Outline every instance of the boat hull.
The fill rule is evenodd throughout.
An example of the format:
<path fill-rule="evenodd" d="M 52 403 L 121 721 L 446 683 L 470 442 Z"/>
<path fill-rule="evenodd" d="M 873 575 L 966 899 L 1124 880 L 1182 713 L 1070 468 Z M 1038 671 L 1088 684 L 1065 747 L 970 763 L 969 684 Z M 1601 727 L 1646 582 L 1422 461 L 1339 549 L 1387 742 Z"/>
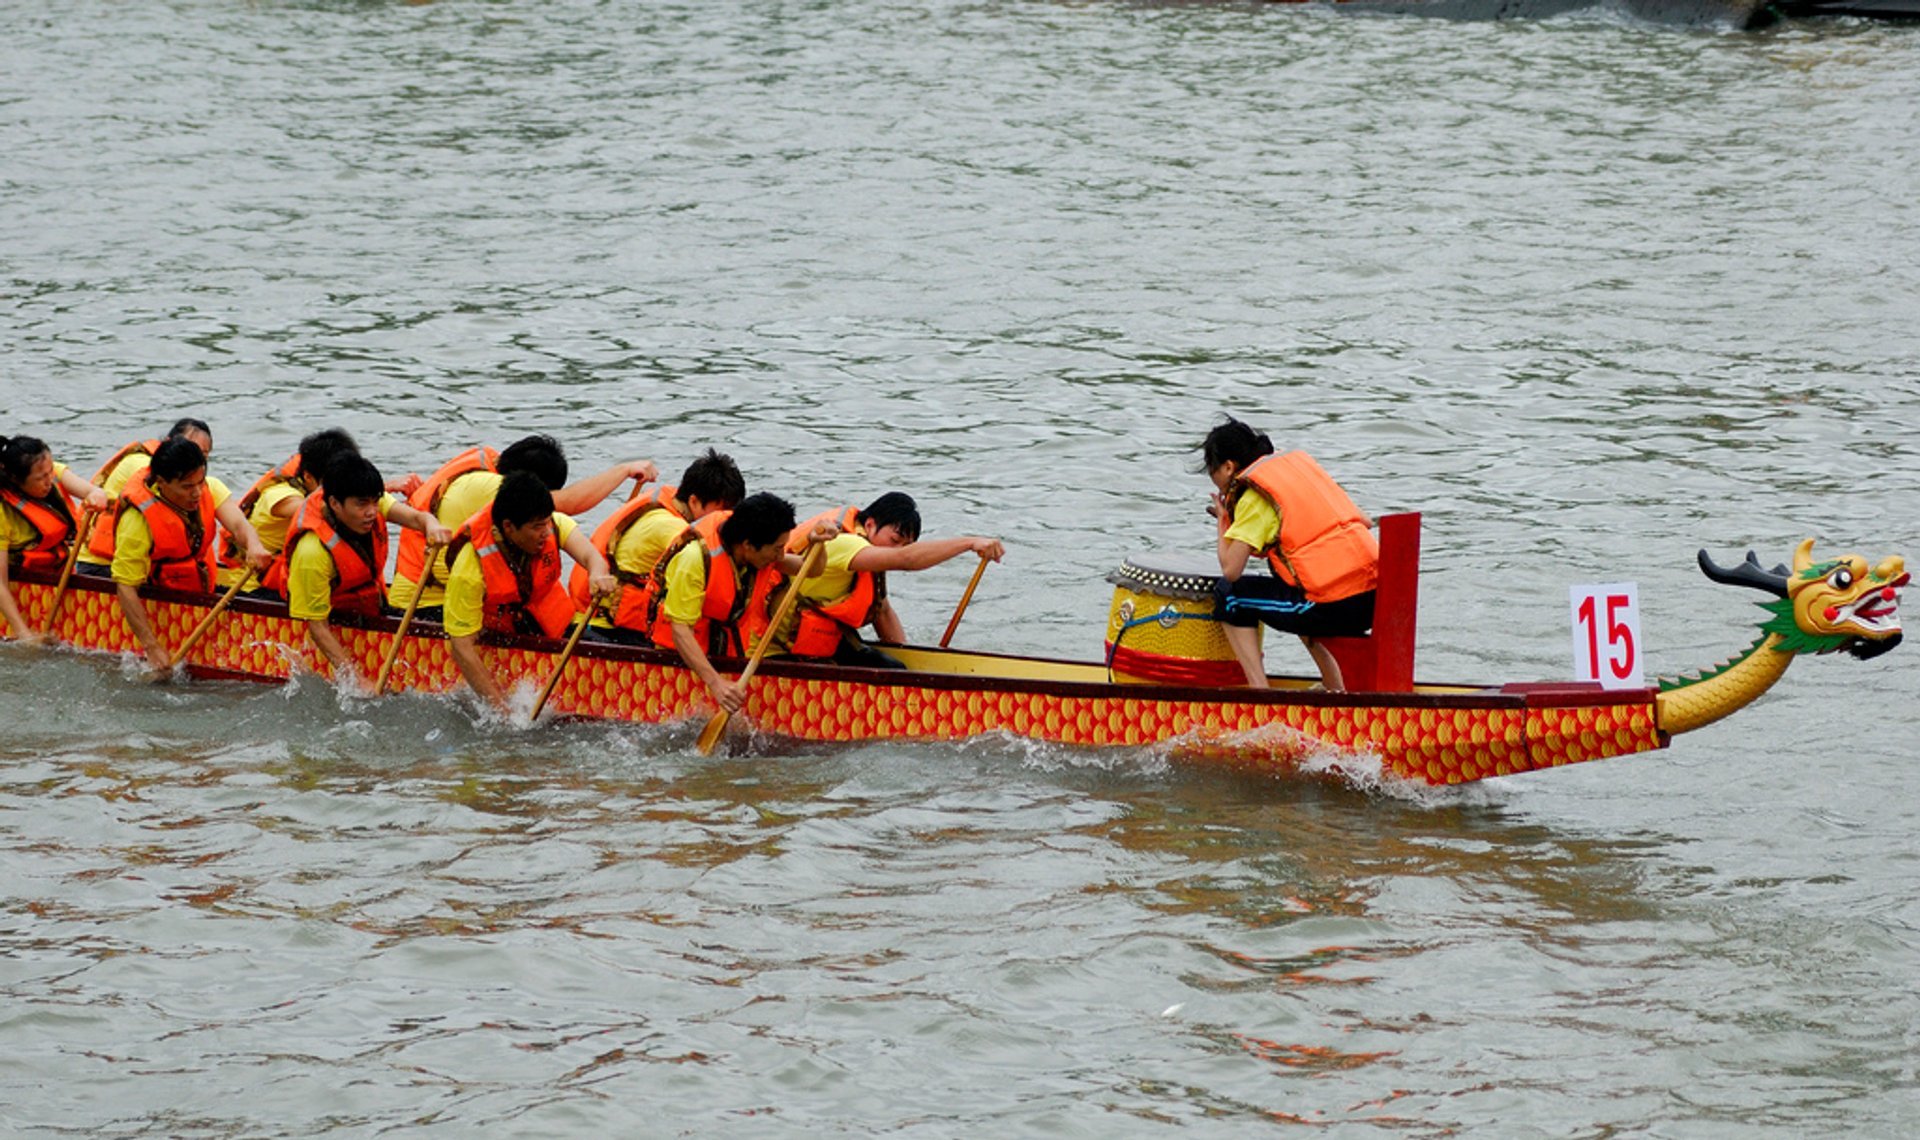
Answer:
<path fill-rule="evenodd" d="M 1324 693 L 1285 678 L 1271 691 L 1114 683 L 1100 664 L 914 648 L 901 651 L 907 671 L 855 669 L 767 659 L 737 717 L 761 731 L 808 741 L 955 740 L 997 733 L 1075 747 L 1164 747 L 1181 762 L 1246 772 L 1282 774 L 1329 752 L 1372 756 L 1397 777 L 1440 786 L 1664 748 L 1652 690 L 1607 691 L 1581 686 L 1421 687 L 1410 693 Z M 547 702 L 559 714 L 657 725 L 707 717 L 715 709 L 698 677 L 671 652 L 583 642 Z M 279 683 L 302 670 L 329 672 L 299 623 L 276 603 L 239 598 L 188 656 L 187 667 L 194 675 Z M 137 650 L 110 582 L 76 577 L 62 605 L 55 637 L 77 649 L 121 653 Z M 437 626 L 409 631 L 392 674 L 393 690 L 442 694 L 459 686 L 460 674 Z M 558 660 L 558 641 L 484 636 L 479 649 L 486 666 L 510 685 L 543 683 Z M 205 615 L 213 598 L 149 591 L 148 612 L 162 644 L 179 645 Z M 336 621 L 338 638 L 364 676 L 375 676 L 392 643 L 397 621 Z M 29 578 L 15 584 L 24 616 L 40 629 L 53 596 L 51 584 Z"/>

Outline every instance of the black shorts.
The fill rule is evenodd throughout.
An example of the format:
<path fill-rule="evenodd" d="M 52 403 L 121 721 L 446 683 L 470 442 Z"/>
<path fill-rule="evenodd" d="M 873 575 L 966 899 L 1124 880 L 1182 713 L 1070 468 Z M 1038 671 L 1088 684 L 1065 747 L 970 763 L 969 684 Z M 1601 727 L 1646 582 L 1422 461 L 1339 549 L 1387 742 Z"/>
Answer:
<path fill-rule="evenodd" d="M 1227 625 L 1248 629 L 1261 623 L 1280 631 L 1307 637 L 1363 636 L 1371 628 L 1376 593 L 1372 590 L 1331 602 L 1315 603 L 1307 600 L 1304 591 L 1267 575 L 1247 574 L 1231 584 L 1222 578 L 1215 583 L 1216 615 Z"/>

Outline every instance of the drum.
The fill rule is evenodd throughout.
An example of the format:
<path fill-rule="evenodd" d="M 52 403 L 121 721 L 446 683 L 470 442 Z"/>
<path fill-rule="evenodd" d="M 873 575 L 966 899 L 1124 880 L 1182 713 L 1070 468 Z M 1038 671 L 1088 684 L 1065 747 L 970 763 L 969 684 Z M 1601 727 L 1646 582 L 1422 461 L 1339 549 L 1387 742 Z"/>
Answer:
<path fill-rule="evenodd" d="M 1106 659 L 1115 680 L 1198 686 L 1232 686 L 1244 683 L 1244 676 L 1215 612 L 1215 584 L 1219 579 L 1217 564 L 1210 559 L 1186 555 L 1138 555 L 1129 558 L 1106 579 L 1115 585 L 1106 634 Z"/>

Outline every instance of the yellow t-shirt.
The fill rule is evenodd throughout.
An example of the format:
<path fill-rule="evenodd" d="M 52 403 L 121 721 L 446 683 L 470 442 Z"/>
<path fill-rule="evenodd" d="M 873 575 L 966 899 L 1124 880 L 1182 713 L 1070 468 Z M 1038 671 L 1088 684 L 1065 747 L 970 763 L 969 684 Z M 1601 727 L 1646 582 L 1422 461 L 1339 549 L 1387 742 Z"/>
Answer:
<path fill-rule="evenodd" d="M 124 489 L 138 475 L 143 477 L 151 462 L 149 454 L 135 452 L 125 457 L 109 471 L 100 485 L 109 496 L 117 501 Z M 108 565 L 110 560 L 100 557 L 83 547 L 78 559 L 81 562 L 96 565 Z"/>
<path fill-rule="evenodd" d="M 475 471 L 459 476 L 448 485 L 435 512 L 436 519 L 450 529 L 456 530 L 475 514 L 492 502 L 504 477 L 496 472 Z M 420 605 L 426 607 L 443 604 L 445 594 L 444 584 L 449 579 L 449 569 L 443 550 L 435 552 L 428 584 L 421 596 Z M 414 580 L 396 572 L 388 590 L 388 604 L 403 609 L 412 602 L 416 587 Z M 556 521 L 565 516 L 555 513 Z"/>
<path fill-rule="evenodd" d="M 1243 542 L 1258 552 L 1265 550 L 1277 541 L 1281 527 L 1280 514 L 1273 502 L 1262 492 L 1248 487 L 1235 503 L 1232 523 L 1223 538 Z"/>
<path fill-rule="evenodd" d="M 35 542 L 39 536 L 23 515 L 8 505 L 0 502 L 0 562 L 5 561 L 14 546 L 26 547 Z M 67 465 L 56 461 L 54 467 L 57 495 L 59 478 L 68 469 Z M 75 522 L 76 527 L 80 519 L 76 517 Z"/>
<path fill-rule="evenodd" d="M 272 505 L 291 499 L 295 501 L 295 514 L 306 493 L 298 488 L 284 483 L 276 482 L 261 492 L 248 516 L 248 520 L 259 536 L 263 547 L 271 554 L 277 554 L 284 548 L 286 536 L 291 526 L 292 515 L 283 518 L 272 515 Z M 224 566 L 217 572 L 217 585 L 223 589 L 230 586 L 245 573 L 245 568 Z M 260 575 L 256 575 L 254 585 L 258 587 Z"/>
<path fill-rule="evenodd" d="M 671 510 L 649 510 L 623 534 L 614 551 L 614 565 L 618 570 L 631 575 L 644 576 L 650 574 L 664 552 L 689 524 Z M 603 628 L 611 628 L 613 622 L 604 609 L 597 609 L 591 624 Z"/>
<path fill-rule="evenodd" d="M 666 595 L 662 602 L 662 611 L 670 622 L 694 627 L 701 621 L 707 586 L 707 564 L 700 543 L 690 543 L 669 561 L 665 575 Z M 736 563 L 734 570 L 738 590 L 746 588 L 742 571 L 748 568 Z"/>
<path fill-rule="evenodd" d="M 468 543 L 462 547 L 452 566 L 444 593 L 443 630 L 450 637 L 472 636 L 484 628 L 485 581 L 474 544 Z M 577 528 L 576 521 L 564 513 L 554 512 L 553 517 L 556 542 L 563 547 Z"/>
<path fill-rule="evenodd" d="M 324 620 L 330 617 L 332 606 L 332 590 L 339 577 L 332 555 L 319 535 L 309 532 L 303 535 L 288 558 L 287 575 L 287 594 L 290 617 L 297 620 Z M 395 499 L 388 493 L 379 500 L 379 516 L 384 522 Z"/>
<path fill-rule="evenodd" d="M 843 533 L 827 541 L 824 564 L 819 575 L 799 581 L 802 600 L 828 605 L 841 601 L 852 593 L 855 585 L 855 573 L 849 565 L 853 558 L 872 545 L 862 533 Z M 774 636 L 775 645 L 784 650 L 790 648 L 800 620 L 800 609 L 796 608 Z"/>
<path fill-rule="evenodd" d="M 120 513 L 116 524 L 114 556 L 111 565 L 111 576 L 116 583 L 139 586 L 147 583 L 151 574 L 151 534 L 144 517 L 138 510 L 129 509 Z M 205 481 L 216 511 L 230 496 L 230 491 L 223 482 L 210 476 Z"/>

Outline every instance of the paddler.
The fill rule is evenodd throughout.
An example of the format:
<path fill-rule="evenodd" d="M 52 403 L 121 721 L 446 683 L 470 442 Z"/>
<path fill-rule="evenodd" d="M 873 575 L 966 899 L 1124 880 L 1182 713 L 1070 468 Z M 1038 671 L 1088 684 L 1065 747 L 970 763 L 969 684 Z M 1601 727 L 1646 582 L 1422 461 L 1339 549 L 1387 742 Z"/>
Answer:
<path fill-rule="evenodd" d="M 996 539 L 973 535 L 921 540 L 922 522 L 914 498 L 900 491 L 884 493 L 863 510 L 848 505 L 820 514 L 796 528 L 788 550 L 801 554 L 814 529 L 825 525 L 831 534 L 820 572 L 799 582 L 801 604 L 786 629 L 775 631 L 775 645 L 794 657 L 829 660 L 836 664 L 883 668 L 902 668 L 898 661 L 861 641 L 858 630 L 870 624 L 880 644 L 905 644 L 904 625 L 887 596 L 886 572 L 925 570 L 970 552 L 998 562 L 1004 555 L 1004 544 Z"/>
<path fill-rule="evenodd" d="M 213 444 L 210 427 L 203 421 L 192 417 L 178 419 L 164 438 L 132 441 L 119 449 L 99 468 L 92 481 L 117 503 L 128 483 L 134 481 L 147 469 L 152 456 L 165 441 L 174 438 L 185 438 L 195 443 L 206 457 L 212 456 Z M 76 573 L 103 577 L 110 576 L 116 520 L 114 514 L 103 514 L 96 521 L 78 558 Z"/>
<path fill-rule="evenodd" d="M 65 566 L 69 550 L 81 538 L 76 533 L 81 517 L 73 501 L 79 499 L 87 510 L 105 512 L 112 502 L 104 490 L 72 473 L 67 466 L 54 460 L 47 444 L 36 437 L 22 436 L 0 437 L 0 614 L 13 638 L 29 644 L 43 640 L 24 619 L 11 590 L 10 575 L 21 570 L 57 573 Z"/>
<path fill-rule="evenodd" d="M 346 430 L 334 427 L 303 436 L 294 454 L 258 478 L 239 498 L 238 507 L 252 525 L 266 551 L 278 557 L 285 547 L 289 525 L 305 500 L 322 486 L 322 478 L 339 455 L 360 454 L 356 441 Z M 230 538 L 222 543 L 218 586 L 225 588 L 245 572 L 237 545 Z M 385 491 L 406 495 L 421 484 L 419 476 L 413 475 L 385 482 Z M 275 592 L 263 583 L 262 592 Z"/>
<path fill-rule="evenodd" d="M 1250 687 L 1268 687 L 1256 624 L 1299 635 L 1318 666 L 1325 690 L 1344 691 L 1340 666 L 1321 638 L 1364 635 L 1372 625 L 1379 554 L 1372 521 L 1310 456 L 1298 450 L 1276 456 L 1268 436 L 1229 416 L 1202 442 L 1203 467 L 1216 489 L 1208 510 L 1216 518 L 1221 582 L 1216 586 L 1217 613 Z M 1266 558 L 1273 576 L 1246 574 L 1248 562 L 1256 555 Z"/>
<path fill-rule="evenodd" d="M 610 607 L 594 611 L 590 636 L 622 644 L 651 645 L 651 625 L 653 572 L 662 554 L 687 527 L 716 512 L 734 509 L 745 496 L 745 481 L 732 458 L 711 448 L 690 463 L 677 486 L 660 485 L 637 495 L 596 528 L 591 541 L 612 568 L 621 588 Z M 588 604 L 586 571 L 577 566 L 569 581 L 576 605 Z"/>
<path fill-rule="evenodd" d="M 461 525 L 448 549 L 451 567 L 445 589 L 443 625 L 456 664 L 472 689 L 498 711 L 509 711 L 503 691 L 478 655 L 477 638 L 482 631 L 558 638 L 565 636 L 577 611 L 560 575 L 561 550 L 586 568 L 591 598 L 609 597 L 618 586 L 606 563 L 571 517 L 554 509 L 554 497 L 540 477 L 522 470 L 503 477 L 493 498 Z"/>
<path fill-rule="evenodd" d="M 286 548 L 265 575 L 269 588 L 287 601 L 290 618 L 305 622 L 308 637 L 330 663 L 337 681 L 354 677 L 353 661 L 343 648 L 330 620 L 336 610 L 371 618 L 382 614 L 389 522 L 421 533 L 430 546 L 446 546 L 454 535 L 435 518 L 393 497 L 376 467 L 355 451 L 343 451 L 332 458 L 318 489 L 302 500 L 286 531 Z"/>
<path fill-rule="evenodd" d="M 643 485 L 658 478 L 657 466 L 647 459 L 618 463 L 597 474 L 568 485 L 568 465 L 561 443 L 549 435 L 532 435 L 518 441 L 498 453 L 490 448 L 471 448 L 435 471 L 409 497 L 409 504 L 438 518 L 447 527 L 454 530 L 492 501 L 505 475 L 515 472 L 532 473 L 550 490 L 557 512 L 571 516 L 590 511 L 627 480 Z M 400 534 L 394 576 L 388 590 L 388 602 L 397 609 L 407 608 L 424 573 L 431 571 L 415 619 L 438 622 L 449 564 L 444 552 L 437 552 L 429 564 L 424 536 L 410 530 Z"/>
<path fill-rule="evenodd" d="M 745 657 L 757 637 L 765 633 L 770 622 L 769 596 L 783 573 L 797 573 L 802 559 L 786 550 L 796 519 L 790 502 L 763 491 L 744 498 L 734 510 L 713 512 L 686 529 L 665 553 L 656 569 L 653 644 L 676 650 L 685 664 L 697 674 L 722 709 L 736 713 L 744 702 L 744 691 L 712 666 L 711 656 Z M 834 532 L 824 524 L 810 533 L 814 541 L 825 542 Z"/>
<path fill-rule="evenodd" d="M 190 439 L 178 435 L 164 441 L 152 455 L 144 477 L 130 482 L 118 502 L 114 526 L 111 571 L 126 622 L 155 670 L 168 668 L 171 656 L 155 635 L 139 591 L 146 584 L 191 593 L 213 593 L 216 570 L 214 550 L 216 521 L 240 541 L 247 566 L 263 573 L 273 561 L 221 482 L 208 476 L 204 451 Z"/>

